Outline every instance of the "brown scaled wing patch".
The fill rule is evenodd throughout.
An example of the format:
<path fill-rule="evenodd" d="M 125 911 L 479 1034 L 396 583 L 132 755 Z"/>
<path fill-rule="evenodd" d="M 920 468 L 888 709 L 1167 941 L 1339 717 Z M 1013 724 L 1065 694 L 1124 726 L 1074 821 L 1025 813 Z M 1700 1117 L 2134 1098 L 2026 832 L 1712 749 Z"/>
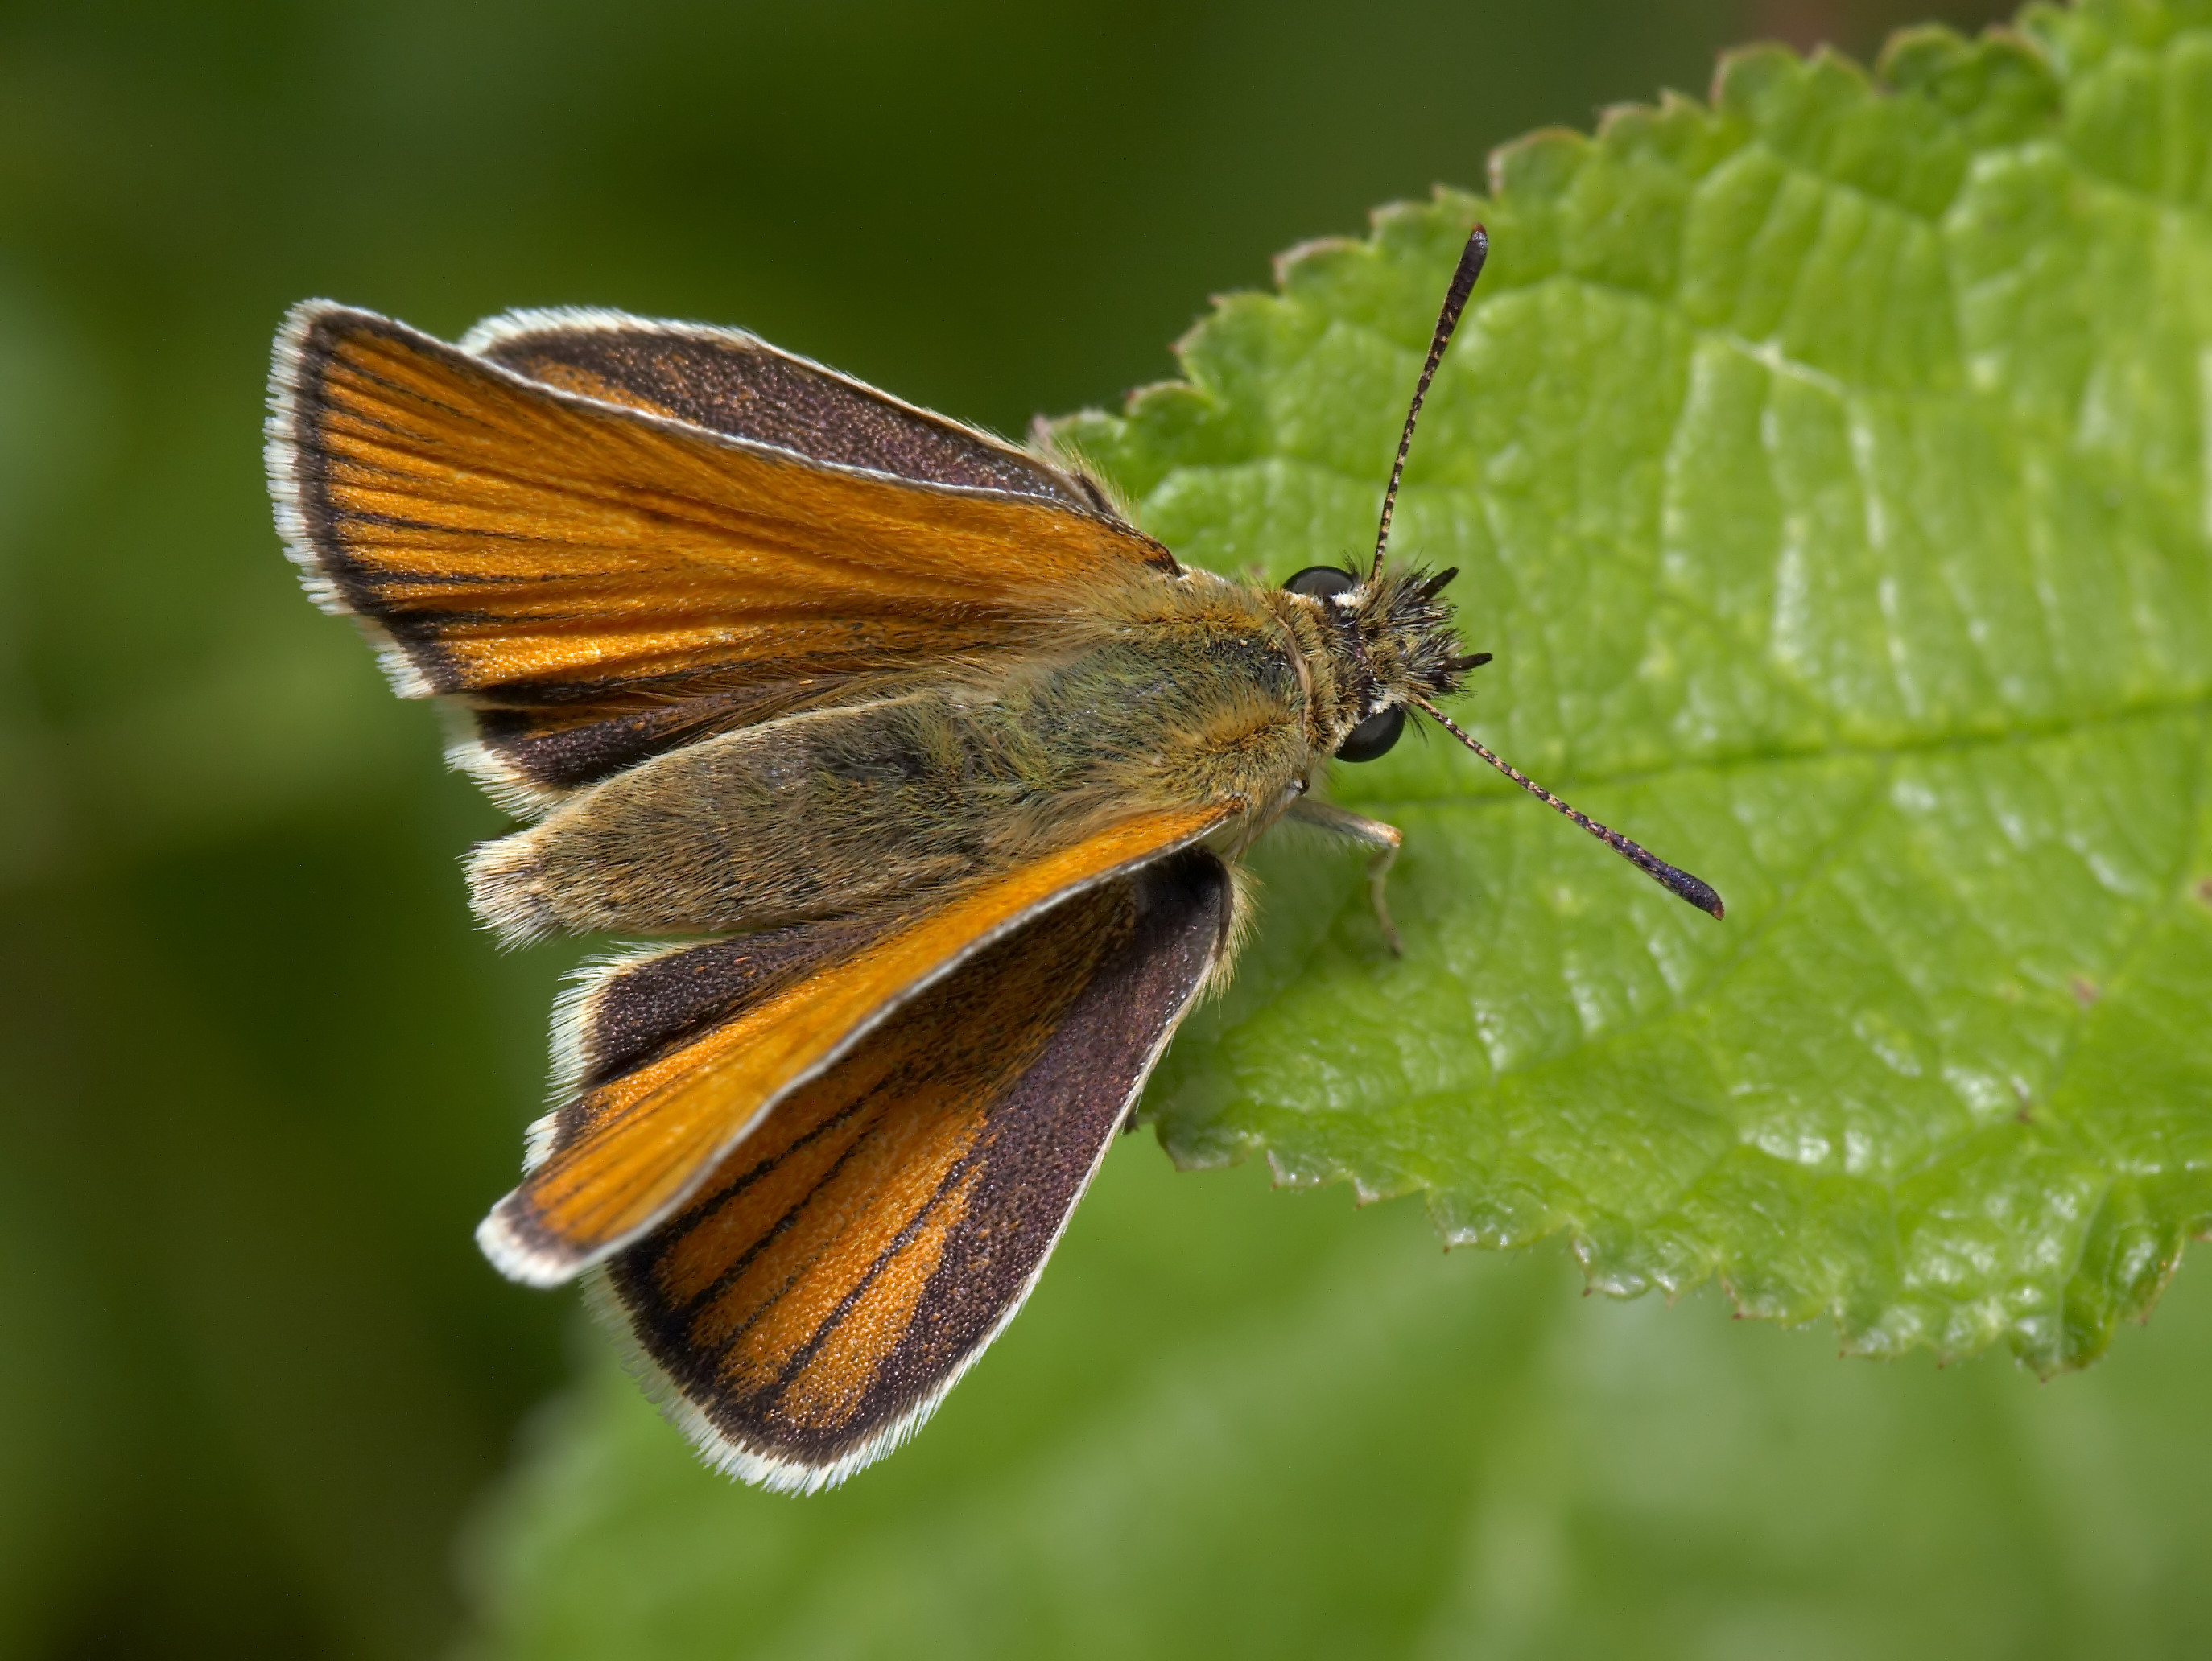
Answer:
<path fill-rule="evenodd" d="M 977 429 L 913 407 L 744 334 L 671 324 L 596 318 L 578 323 L 546 322 L 503 335 L 482 349 L 482 355 L 523 375 L 574 392 L 678 418 L 699 427 L 786 448 L 817 460 L 877 470 L 914 480 L 1037 497 L 1086 513 L 1094 510 L 1079 486 L 1066 476 Z M 1163 549 L 1163 569 L 1176 568 Z"/>

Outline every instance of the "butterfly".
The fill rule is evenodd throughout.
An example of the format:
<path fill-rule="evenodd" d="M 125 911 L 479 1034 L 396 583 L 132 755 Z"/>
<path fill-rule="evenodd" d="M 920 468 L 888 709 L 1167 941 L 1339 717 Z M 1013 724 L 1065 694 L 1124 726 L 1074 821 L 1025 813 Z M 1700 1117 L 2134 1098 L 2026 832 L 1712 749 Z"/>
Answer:
<path fill-rule="evenodd" d="M 1416 710 L 1694 905 L 1723 915 L 1712 889 L 1530 784 L 1437 707 L 1489 654 L 1464 652 L 1441 591 L 1454 575 L 1385 561 L 1391 514 L 1420 408 L 1488 247 L 1477 226 L 1453 276 L 1399 443 L 1370 569 L 1310 567 L 1276 589 L 1183 566 L 1072 458 L 930 414 L 741 331 L 574 309 L 498 316 L 452 346 L 371 312 L 317 300 L 294 308 L 276 344 L 266 460 L 279 530 L 313 598 L 366 629 L 400 694 L 447 699 L 463 718 L 454 760 L 529 823 L 473 851 L 466 871 L 475 911 L 509 942 L 573 931 L 674 938 L 589 967 L 556 1012 L 556 1106 L 529 1131 L 523 1181 L 490 1210 L 477 1239 L 505 1275 L 541 1287 L 580 1278 L 661 1407 L 715 1467 L 781 1490 L 839 1482 L 910 1435 L 1018 1311 L 1181 1019 L 1231 969 L 1243 920 L 1238 856 L 1277 819 L 1299 820 L 1367 846 L 1377 922 L 1395 949 L 1382 887 L 1401 834 L 1315 797 L 1327 763 L 1383 755 Z"/>

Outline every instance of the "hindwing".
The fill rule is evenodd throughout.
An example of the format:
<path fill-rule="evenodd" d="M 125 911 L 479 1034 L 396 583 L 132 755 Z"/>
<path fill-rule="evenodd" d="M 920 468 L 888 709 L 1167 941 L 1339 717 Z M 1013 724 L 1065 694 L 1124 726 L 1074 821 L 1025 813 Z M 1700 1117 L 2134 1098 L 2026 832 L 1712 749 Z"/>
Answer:
<path fill-rule="evenodd" d="M 1019 1308 L 1167 1040 L 1224 951 L 1232 902 L 1229 875 L 1212 854 L 1195 848 L 1084 892 L 976 956 L 903 1008 L 839 1064 L 780 1100 L 676 1215 L 606 1262 L 594 1300 L 632 1344 L 647 1386 L 712 1463 L 745 1477 L 790 1490 L 827 1486 L 890 1450 L 920 1423 Z"/>

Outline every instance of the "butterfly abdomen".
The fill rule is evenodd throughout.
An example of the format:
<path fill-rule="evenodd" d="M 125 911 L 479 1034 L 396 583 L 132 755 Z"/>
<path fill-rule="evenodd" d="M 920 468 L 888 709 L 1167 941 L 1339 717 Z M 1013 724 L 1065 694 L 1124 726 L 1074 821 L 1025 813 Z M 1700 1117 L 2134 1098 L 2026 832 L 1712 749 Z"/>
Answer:
<path fill-rule="evenodd" d="M 993 834 L 990 785 L 976 777 L 979 755 L 988 753 L 999 784 L 1041 773 L 1041 758 L 1016 743 L 979 747 L 951 694 L 943 690 L 787 718 L 703 741 L 638 765 L 570 798 L 538 824 L 479 849 L 470 863 L 471 900 L 484 920 L 511 937 L 528 938 L 558 931 L 674 933 L 743 931 L 861 912 L 960 878 L 981 864 Z"/>
<path fill-rule="evenodd" d="M 1243 616 L 1161 617 L 1132 625 L 1071 630 L 1065 647 L 927 691 L 764 723 L 642 762 L 568 799 L 538 824 L 478 849 L 469 867 L 472 903 L 488 924 L 516 940 L 564 931 L 659 934 L 742 931 L 897 907 L 931 892 L 990 876 L 1129 814 L 1217 803 L 1272 804 L 1308 762 L 1301 676 L 1277 631 Z"/>

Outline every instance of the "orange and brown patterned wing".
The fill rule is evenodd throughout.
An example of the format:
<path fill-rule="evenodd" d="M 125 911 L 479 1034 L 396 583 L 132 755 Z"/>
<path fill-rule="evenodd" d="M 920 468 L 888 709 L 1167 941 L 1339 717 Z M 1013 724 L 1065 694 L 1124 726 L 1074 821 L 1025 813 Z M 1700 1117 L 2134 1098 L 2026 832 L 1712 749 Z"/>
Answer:
<path fill-rule="evenodd" d="M 762 1125 L 726 1155 L 684 1210 L 607 1263 L 596 1301 L 631 1341 L 663 1408 L 718 1467 L 781 1489 L 810 1490 L 836 1483 L 909 1435 L 1018 1309 L 1151 1069 L 1224 949 L 1232 902 L 1229 875 L 1209 852 L 1192 848 L 1079 894 L 975 956 L 902 1008 L 842 1062 L 777 1101 Z"/>
<path fill-rule="evenodd" d="M 1110 572 L 1176 568 L 1166 551 L 1109 514 L 1037 494 L 899 476 L 708 428 L 647 407 L 640 396 L 616 403 L 544 384 L 369 313 L 316 301 L 296 308 L 276 344 L 268 460 L 281 530 L 319 599 L 370 627 L 403 693 L 453 694 L 477 711 L 481 771 L 525 796 L 552 796 L 688 738 L 818 701 L 855 677 L 892 676 L 1004 649 L 1050 615 L 1069 587 Z"/>
<path fill-rule="evenodd" d="M 1056 907 L 1201 839 L 1221 820 L 1220 809 L 1167 810 L 1129 818 L 899 920 L 804 924 L 663 955 L 617 974 L 586 997 L 564 1045 L 580 1062 L 577 1094 L 536 1129 L 526 1180 L 495 1206 L 477 1231 L 483 1251 L 506 1275 L 534 1284 L 559 1284 L 660 1225 L 708 1180 L 720 1161 L 759 1125 L 772 1107 L 853 1056 L 875 1052 L 872 1032 L 931 985 Z"/>

